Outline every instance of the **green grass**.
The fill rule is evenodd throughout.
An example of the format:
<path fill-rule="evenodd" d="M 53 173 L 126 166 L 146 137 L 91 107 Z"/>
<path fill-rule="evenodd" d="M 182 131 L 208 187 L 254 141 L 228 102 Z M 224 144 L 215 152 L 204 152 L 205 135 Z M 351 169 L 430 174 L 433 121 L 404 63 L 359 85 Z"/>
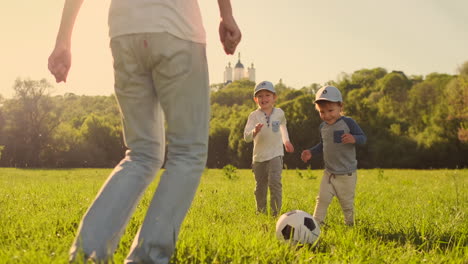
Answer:
<path fill-rule="evenodd" d="M 278 241 L 275 236 L 276 218 L 255 214 L 254 179 L 250 170 L 238 170 L 229 175 L 223 170 L 210 169 L 205 171 L 195 199 L 181 229 L 174 259 L 175 263 L 468 263 L 468 170 L 359 170 L 356 201 L 356 227 L 344 226 L 341 210 L 336 199 L 332 203 L 318 243 L 315 247 L 297 247 Z M 33 170 L 2 168 L 0 172 L 0 263 L 67 263 L 68 251 L 81 218 L 110 172 L 109 169 Z M 285 170 L 283 174 L 283 212 L 299 209 L 312 213 L 322 172 L 318 170 Z M 149 186 L 122 239 L 114 258 L 115 264 L 123 262 L 158 181 Z"/>

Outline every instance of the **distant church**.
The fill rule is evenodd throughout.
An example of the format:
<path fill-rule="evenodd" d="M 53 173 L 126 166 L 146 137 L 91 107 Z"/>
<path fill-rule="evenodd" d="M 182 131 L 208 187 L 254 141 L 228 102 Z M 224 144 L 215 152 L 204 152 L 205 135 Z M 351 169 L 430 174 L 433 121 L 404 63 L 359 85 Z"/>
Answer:
<path fill-rule="evenodd" d="M 255 82 L 255 69 L 253 63 L 251 65 L 246 71 L 243 64 L 241 63 L 240 58 L 240 53 L 239 51 L 238 57 L 238 61 L 236 64 L 234 70 L 231 66 L 231 64 L 229 61 L 228 66 L 225 67 L 224 78 L 224 84 L 227 84 L 232 82 L 235 81 L 243 79 L 247 79 L 253 82 Z"/>

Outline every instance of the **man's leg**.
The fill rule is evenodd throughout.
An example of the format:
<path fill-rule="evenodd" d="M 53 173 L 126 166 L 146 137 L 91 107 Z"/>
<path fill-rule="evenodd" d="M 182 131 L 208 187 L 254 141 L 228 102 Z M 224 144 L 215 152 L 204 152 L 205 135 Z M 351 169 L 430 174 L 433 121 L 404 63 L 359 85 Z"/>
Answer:
<path fill-rule="evenodd" d="M 192 202 L 206 164 L 209 129 L 209 88 L 208 73 L 205 50 L 205 45 L 179 39 L 167 33 L 148 34 L 146 41 L 149 49 L 153 51 L 150 61 L 153 66 L 153 78 L 155 83 L 156 95 L 163 109 L 167 122 L 167 129 L 168 151 L 165 169 L 150 205 L 142 226 L 136 236 L 126 262 L 149 263 L 168 263 L 174 251 L 181 224 Z"/>
<path fill-rule="evenodd" d="M 151 72 L 147 72 L 141 67 L 141 63 L 129 50 L 134 50 L 132 36 L 124 36 L 112 40 L 111 45 L 114 58 L 115 82 L 115 92 L 121 110 L 125 140 L 128 150 L 123 160 L 116 166 L 85 215 L 80 225 L 77 237 L 70 251 L 72 261 L 82 250 L 86 257 L 91 257 L 99 261 L 111 258 L 119 242 L 121 236 L 142 194 L 154 178 L 157 171 L 163 163 L 164 147 L 164 132 L 162 111 L 155 94 L 152 82 Z"/>

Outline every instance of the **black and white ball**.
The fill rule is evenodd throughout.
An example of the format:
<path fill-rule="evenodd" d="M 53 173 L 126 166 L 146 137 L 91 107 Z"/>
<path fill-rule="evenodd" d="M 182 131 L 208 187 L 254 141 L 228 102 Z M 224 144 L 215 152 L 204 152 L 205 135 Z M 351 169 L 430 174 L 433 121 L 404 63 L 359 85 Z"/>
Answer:
<path fill-rule="evenodd" d="M 286 241 L 293 243 L 310 244 L 314 244 L 317 240 L 320 234 L 320 228 L 318 224 L 311 215 L 306 212 L 299 210 L 294 210 L 281 215 L 276 224 L 276 235 L 279 240 Z"/>

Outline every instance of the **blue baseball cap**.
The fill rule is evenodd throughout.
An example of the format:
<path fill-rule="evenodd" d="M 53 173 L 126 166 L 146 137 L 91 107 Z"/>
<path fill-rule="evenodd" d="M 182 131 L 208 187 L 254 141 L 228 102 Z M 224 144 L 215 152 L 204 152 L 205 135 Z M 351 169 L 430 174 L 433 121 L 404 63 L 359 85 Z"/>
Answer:
<path fill-rule="evenodd" d="M 263 81 L 258 84 L 257 85 L 254 90 L 254 97 L 259 91 L 263 90 L 267 90 L 275 94 L 276 94 L 274 86 L 271 82 L 267 81 Z"/>
<path fill-rule="evenodd" d="M 338 88 L 337 88 L 333 86 L 324 86 L 317 91 L 316 96 L 314 103 L 317 103 L 317 101 L 321 101 L 338 102 L 343 102 L 341 93 Z"/>

